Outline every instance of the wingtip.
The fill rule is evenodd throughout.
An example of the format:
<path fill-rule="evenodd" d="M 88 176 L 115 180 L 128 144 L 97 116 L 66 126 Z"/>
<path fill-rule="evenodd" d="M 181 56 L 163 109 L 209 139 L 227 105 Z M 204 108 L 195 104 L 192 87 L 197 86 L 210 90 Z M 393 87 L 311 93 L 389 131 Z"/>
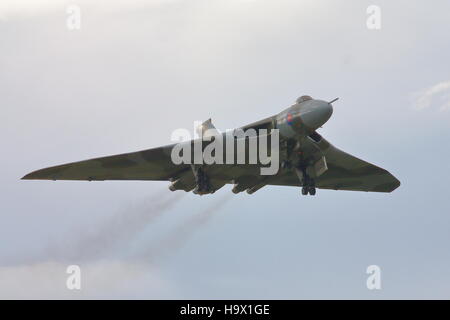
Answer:
<path fill-rule="evenodd" d="M 29 173 L 25 175 L 20 179 L 22 180 L 32 180 L 33 178 L 33 173 L 35 172 L 30 172 L 32 173 Z"/>
<path fill-rule="evenodd" d="M 394 189 L 393 190 L 393 191 L 400 187 L 401 186 L 401 182 L 397 179 L 396 178 L 397 182 L 396 180 L 396 185 Z"/>
<path fill-rule="evenodd" d="M 47 169 L 40 169 L 42 170 L 37 170 L 29 173 L 25 175 L 20 179 L 22 180 L 50 180 L 50 176 L 47 173 Z"/>
<path fill-rule="evenodd" d="M 394 177 L 395 180 L 392 184 L 391 182 L 391 187 L 389 191 L 388 192 L 390 193 L 394 191 L 400 187 L 401 186 L 401 182 L 396 178 Z"/>

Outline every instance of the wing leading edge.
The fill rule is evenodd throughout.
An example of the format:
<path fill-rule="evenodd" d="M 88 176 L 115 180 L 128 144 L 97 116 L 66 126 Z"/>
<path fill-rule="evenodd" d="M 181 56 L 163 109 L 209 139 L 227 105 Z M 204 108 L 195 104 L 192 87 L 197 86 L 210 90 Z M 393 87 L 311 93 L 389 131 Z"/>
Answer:
<path fill-rule="evenodd" d="M 89 180 L 87 181 L 102 180 L 167 180 L 175 175 L 179 172 L 186 170 L 186 165 L 176 165 L 172 163 L 170 156 L 172 145 L 141 151 L 98 158 L 55 166 L 35 171 L 26 175 L 21 179 L 58 180 Z"/>

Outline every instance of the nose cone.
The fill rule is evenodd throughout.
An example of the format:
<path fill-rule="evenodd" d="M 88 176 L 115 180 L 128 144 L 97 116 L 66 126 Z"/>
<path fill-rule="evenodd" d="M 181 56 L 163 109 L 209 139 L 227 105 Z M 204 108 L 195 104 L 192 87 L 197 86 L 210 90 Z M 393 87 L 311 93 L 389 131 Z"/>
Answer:
<path fill-rule="evenodd" d="M 329 120 L 333 112 L 333 109 L 331 104 L 325 101 L 317 101 L 311 109 L 307 110 L 301 114 L 301 119 L 305 126 L 313 130 L 314 130 L 320 127 Z"/>

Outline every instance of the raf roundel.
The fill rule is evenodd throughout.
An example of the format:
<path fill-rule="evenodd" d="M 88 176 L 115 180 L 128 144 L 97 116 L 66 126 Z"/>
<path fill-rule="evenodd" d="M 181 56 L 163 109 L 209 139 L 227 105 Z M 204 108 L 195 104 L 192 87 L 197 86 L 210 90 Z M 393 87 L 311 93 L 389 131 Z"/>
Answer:
<path fill-rule="evenodd" d="M 293 121 L 293 118 L 291 113 L 288 113 L 287 116 L 286 121 L 287 119 L 287 124 L 290 125 L 292 125 Z"/>

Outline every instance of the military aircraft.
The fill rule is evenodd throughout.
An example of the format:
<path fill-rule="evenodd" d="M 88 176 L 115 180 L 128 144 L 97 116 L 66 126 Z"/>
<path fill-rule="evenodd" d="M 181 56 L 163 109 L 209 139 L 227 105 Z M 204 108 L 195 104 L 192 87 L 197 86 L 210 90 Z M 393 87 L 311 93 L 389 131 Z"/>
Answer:
<path fill-rule="evenodd" d="M 337 99 L 329 102 L 314 99 L 309 96 L 301 96 L 295 103 L 285 110 L 275 115 L 239 128 L 243 131 L 250 130 L 268 130 L 268 137 L 274 129 L 278 129 L 279 139 L 278 149 L 279 163 L 276 174 L 263 176 L 260 172 L 261 164 L 247 163 L 217 163 L 207 164 L 173 163 L 171 156 L 176 144 L 135 152 L 104 157 L 70 163 L 38 170 L 26 175 L 21 179 L 72 180 L 101 181 L 106 180 L 145 180 L 170 181 L 169 189 L 173 191 L 178 190 L 191 191 L 201 195 L 213 193 L 227 184 L 234 184 L 232 192 L 237 193 L 245 191 L 250 195 L 266 185 L 301 187 L 301 195 L 316 195 L 316 188 L 324 189 L 374 192 L 391 192 L 400 186 L 400 181 L 386 170 L 355 157 L 336 148 L 316 131 L 330 119 L 333 112 L 333 104 Z M 210 119 L 200 126 L 198 132 L 204 135 L 202 129 L 215 129 Z M 193 145 L 199 141 L 202 149 L 206 147 L 202 137 L 186 142 Z M 245 136 L 240 138 L 236 140 L 244 139 L 246 152 L 248 151 L 251 137 Z"/>

